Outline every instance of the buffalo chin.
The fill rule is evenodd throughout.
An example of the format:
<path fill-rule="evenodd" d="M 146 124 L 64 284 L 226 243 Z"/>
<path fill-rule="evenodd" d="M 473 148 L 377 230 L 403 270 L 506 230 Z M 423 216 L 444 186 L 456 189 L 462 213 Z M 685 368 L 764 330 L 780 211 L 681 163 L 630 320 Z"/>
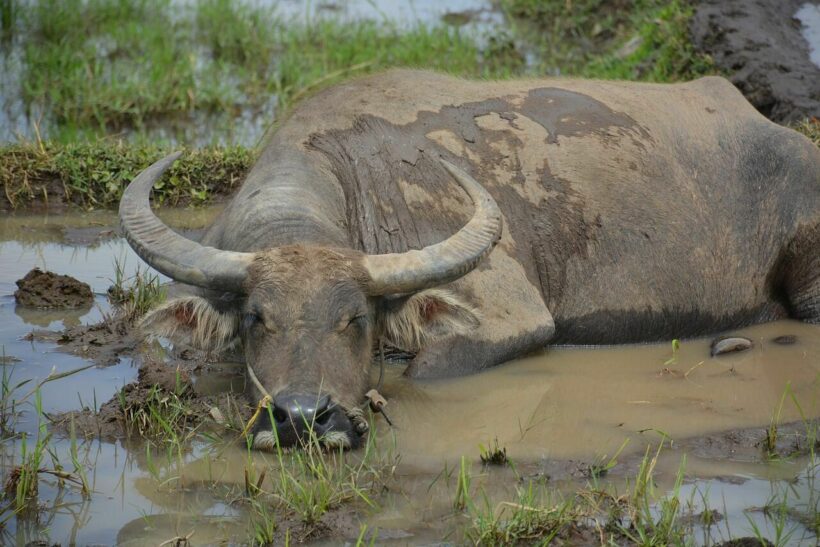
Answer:
<path fill-rule="evenodd" d="M 362 437 L 352 430 L 346 431 L 339 431 L 335 430 L 326 432 L 318 440 L 319 445 L 323 448 L 329 450 L 336 450 L 341 449 L 345 450 L 358 448 Z M 254 449 L 263 451 L 272 452 L 276 450 L 277 444 L 277 438 L 273 431 L 260 431 L 254 434 L 253 445 Z M 302 441 L 298 444 L 284 448 L 287 450 L 295 448 L 303 448 L 307 442 Z"/>

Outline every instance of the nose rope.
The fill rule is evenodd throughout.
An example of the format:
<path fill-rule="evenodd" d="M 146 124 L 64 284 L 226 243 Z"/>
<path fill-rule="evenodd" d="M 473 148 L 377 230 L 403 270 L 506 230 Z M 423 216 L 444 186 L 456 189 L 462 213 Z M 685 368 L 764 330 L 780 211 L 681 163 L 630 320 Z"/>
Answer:
<path fill-rule="evenodd" d="M 272 403 L 273 398 L 263 386 L 256 376 L 250 365 L 246 363 L 246 367 L 247 375 L 255 386 L 263 396 L 257 404 L 256 409 L 243 430 L 242 437 L 246 437 L 263 410 L 267 408 Z"/>
<path fill-rule="evenodd" d="M 392 422 L 384 411 L 387 401 L 379 392 L 383 384 L 385 363 L 384 362 L 383 341 L 380 337 L 379 343 L 380 363 L 380 371 L 376 389 L 372 389 L 365 394 L 367 400 L 363 406 L 369 405 L 373 413 L 381 413 L 389 425 L 393 426 Z M 246 363 L 247 376 L 256 388 L 263 396 L 258 403 L 254 412 L 243 430 L 243 436 L 247 435 L 264 409 L 273 402 L 273 398 L 261 383 L 249 363 Z M 368 431 L 369 425 L 362 408 L 355 407 L 347 411 L 347 415 L 354 425 L 359 434 L 363 434 Z"/>
<path fill-rule="evenodd" d="M 381 395 L 380 391 L 383 385 L 385 365 L 383 337 L 379 337 L 379 354 L 380 370 L 376 388 L 368 391 L 365 396 L 367 400 L 365 405 L 369 404 L 371 411 L 375 413 L 381 413 L 389 425 L 393 428 L 393 424 L 384 409 L 387 404 L 387 400 Z"/>

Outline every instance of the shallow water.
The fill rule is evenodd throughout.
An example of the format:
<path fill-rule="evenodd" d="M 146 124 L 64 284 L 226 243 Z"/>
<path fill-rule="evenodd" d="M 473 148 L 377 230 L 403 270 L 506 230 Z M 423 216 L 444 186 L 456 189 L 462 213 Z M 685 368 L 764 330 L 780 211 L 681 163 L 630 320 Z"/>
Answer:
<path fill-rule="evenodd" d="M 513 497 L 519 479 L 553 475 L 552 485 L 569 493 L 589 480 L 567 470 L 618 457 L 608 482 L 622 488 L 648 445 L 667 439 L 657 469 L 659 494 L 671 489 L 684 454 L 686 479 L 678 495 L 697 512 L 706 503 L 726 516 L 708 531 L 699 527 L 697 541 L 752 534 L 750 521 L 774 539 L 777 521 L 752 508 L 765 506 L 773 496 L 785 499 L 794 512 L 784 519 L 795 530 L 788 544 L 813 546 L 817 540 L 798 520 L 801 504 L 816 503 L 818 467 L 803 458 L 761 464 L 760 449 L 732 451 L 689 440 L 742 428 L 766 428 L 777 410 L 779 423 L 820 416 L 820 328 L 785 320 L 737 331 L 753 340 L 753 350 L 710 359 L 707 340 L 682 341 L 679 351 L 666 344 L 591 349 L 555 348 L 468 378 L 434 382 L 408 382 L 401 377 L 399 366 L 390 366 L 385 387 L 394 430 L 379 421 L 380 446 L 392 445 L 401 458 L 391 490 L 379 498 L 379 509 L 365 512 L 361 520 L 381 534 L 380 543 L 409 544 L 440 541 L 444 536 L 458 542 L 458 530 L 468 522 L 453 515 L 454 478 L 441 470 L 455 470 L 462 455 L 471 463 L 475 489 L 482 489 L 492 503 Z M 231 446 L 216 454 L 208 443 L 196 441 L 181 461 L 167 461 L 159 454 L 151 465 L 142 446 L 91 440 L 80 443 L 81 460 L 86 464 L 93 492 L 87 501 L 73 488 L 59 488 L 53 481 L 41 480 L 40 500 L 45 508 L 38 519 L 12 520 L 2 534 L 7 545 L 43 538 L 56 543 L 154 545 L 195 529 L 195 542 L 247 542 L 248 515 L 226 497 L 225 488 L 242 484 L 246 451 Z M 62 214 L 58 216 L 8 215 L 0 220 L 0 346 L 19 361 L 3 366 L 15 379 L 44 378 L 51 370 L 66 371 L 88 364 L 83 359 L 60 352 L 53 343 L 23 340 L 29 331 L 97 321 L 110 309 L 105 298 L 116 257 L 132 272 L 141 262 L 116 234 L 111 212 Z M 89 282 L 96 295 L 95 307 L 68 314 L 19 309 L 13 301 L 14 281 L 36 265 Z M 134 361 L 124 358 L 116 365 L 89 369 L 43 386 L 43 407 L 47 413 L 100 405 L 136 374 Z M 163 212 L 165 220 L 191 236 L 212 218 L 216 210 Z M 516 468 L 484 469 L 478 462 L 479 447 L 496 440 L 505 447 Z M 0 446 L 3 476 L 19 461 L 20 440 L 6 440 Z M 36 435 L 37 425 L 30 399 L 23 404 L 16 430 Z M 57 439 L 52 446 L 60 461 L 68 461 L 69 440 Z M 202 377 L 196 385 L 206 390 L 218 390 L 222 379 Z M 796 344 L 781 347 L 770 340 L 785 333 L 797 336 Z"/>

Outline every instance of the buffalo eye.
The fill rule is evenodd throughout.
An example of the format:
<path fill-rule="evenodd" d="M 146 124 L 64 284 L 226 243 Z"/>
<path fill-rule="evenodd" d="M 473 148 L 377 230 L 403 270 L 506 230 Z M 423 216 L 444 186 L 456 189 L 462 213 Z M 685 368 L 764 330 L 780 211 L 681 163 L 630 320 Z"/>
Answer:
<path fill-rule="evenodd" d="M 253 312 L 247 312 L 243 314 L 242 321 L 242 328 L 245 330 L 249 330 L 256 325 L 262 320 L 259 315 Z"/>
<path fill-rule="evenodd" d="M 357 314 L 359 315 L 354 315 L 348 319 L 340 322 L 341 331 L 346 331 L 352 327 L 362 327 L 366 322 L 367 318 L 365 314 Z"/>

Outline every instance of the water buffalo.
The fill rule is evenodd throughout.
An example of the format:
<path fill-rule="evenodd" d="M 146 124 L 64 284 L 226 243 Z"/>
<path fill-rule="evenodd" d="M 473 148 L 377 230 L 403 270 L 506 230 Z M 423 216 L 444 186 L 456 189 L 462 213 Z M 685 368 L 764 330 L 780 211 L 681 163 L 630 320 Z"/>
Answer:
<path fill-rule="evenodd" d="M 146 169 L 128 186 L 120 205 L 121 226 L 134 249 L 149 264 L 180 282 L 198 287 L 198 293 L 172 299 L 148 315 L 142 325 L 151 332 L 214 351 L 241 343 L 247 364 L 273 400 L 270 416 L 256 426 L 255 447 L 298 443 L 308 421 L 327 444 L 355 447 L 361 434 L 351 419 L 368 389 L 372 349 L 378 338 L 415 355 L 405 371 L 409 377 L 424 378 L 470 374 L 550 344 L 613 344 L 690 337 L 789 316 L 820 324 L 820 152 L 808 139 L 760 116 L 728 81 L 714 77 L 672 85 L 554 79 L 476 83 L 429 72 L 395 70 L 332 87 L 301 103 L 268 139 L 242 187 L 198 243 L 177 235 L 154 216 L 148 205 L 151 186 L 178 156 L 169 156 Z"/>

